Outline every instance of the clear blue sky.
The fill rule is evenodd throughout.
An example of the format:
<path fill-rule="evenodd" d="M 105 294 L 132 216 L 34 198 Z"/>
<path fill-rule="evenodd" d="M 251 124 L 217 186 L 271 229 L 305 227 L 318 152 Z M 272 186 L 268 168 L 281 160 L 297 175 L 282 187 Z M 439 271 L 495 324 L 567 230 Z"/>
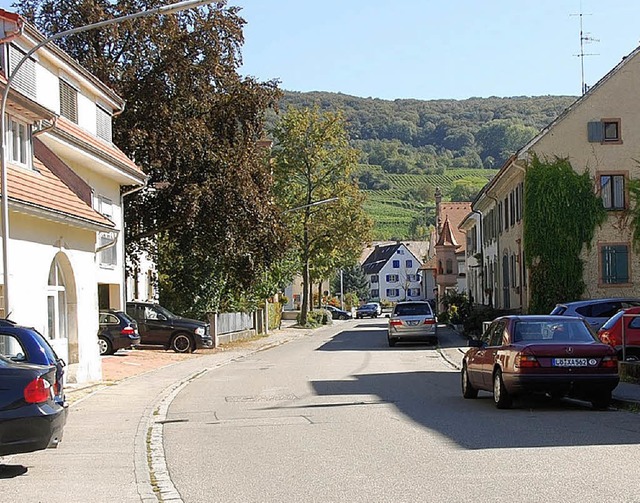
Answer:
<path fill-rule="evenodd" d="M 591 86 L 640 44 L 640 0 L 379 0 L 228 0 L 228 4 L 242 7 L 242 16 L 246 19 L 243 74 L 252 75 L 261 80 L 278 79 L 283 89 L 298 91 L 332 91 L 364 97 L 435 99 L 499 96 L 580 95 L 581 85 L 580 46 L 580 24 L 578 14 L 582 9 L 584 35 L 600 40 L 584 45 L 584 52 L 598 54 L 584 58 L 585 82 Z M 8 9 L 13 0 L 0 0 L 0 7 Z"/>
<path fill-rule="evenodd" d="M 283 89 L 298 91 L 329 91 L 374 98 L 459 99 L 494 96 L 580 95 L 581 82 L 580 49 L 580 17 L 572 15 L 583 11 L 583 33 L 600 41 L 585 44 L 583 52 L 599 54 L 584 58 L 585 82 L 591 86 L 640 44 L 640 0 L 397 0 L 393 2 L 377 0 L 235 0 L 228 3 L 243 7 L 242 14 L 246 21 L 243 73 L 263 79 L 278 78 Z"/>

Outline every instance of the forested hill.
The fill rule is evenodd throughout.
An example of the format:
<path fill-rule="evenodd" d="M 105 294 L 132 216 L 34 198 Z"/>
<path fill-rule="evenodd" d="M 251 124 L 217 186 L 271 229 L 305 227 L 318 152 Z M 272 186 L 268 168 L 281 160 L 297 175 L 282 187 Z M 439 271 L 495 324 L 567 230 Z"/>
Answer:
<path fill-rule="evenodd" d="M 469 200 L 502 165 L 507 158 L 525 144 L 577 99 L 571 96 L 511 97 L 472 98 L 465 100 L 419 100 L 409 99 L 385 100 L 373 98 L 360 98 L 339 93 L 319 92 L 285 92 L 280 104 L 281 113 L 289 106 L 303 107 L 318 106 L 321 110 L 340 111 L 344 113 L 353 145 L 362 151 L 361 166 L 359 177 L 361 187 L 368 191 L 368 209 L 375 221 L 375 238 L 419 239 L 431 222 L 425 216 L 425 199 L 430 200 L 434 183 L 440 184 L 446 199 Z M 409 175 L 406 180 L 397 175 Z"/>

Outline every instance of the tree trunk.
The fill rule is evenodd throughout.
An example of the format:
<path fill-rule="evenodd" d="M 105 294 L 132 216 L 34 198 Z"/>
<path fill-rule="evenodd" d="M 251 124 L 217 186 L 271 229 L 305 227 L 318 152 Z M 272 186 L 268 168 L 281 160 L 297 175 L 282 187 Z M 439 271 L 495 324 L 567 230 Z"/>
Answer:
<path fill-rule="evenodd" d="M 309 261 L 308 257 L 306 257 L 303 264 L 302 285 L 302 292 L 303 296 L 302 300 L 300 316 L 300 325 L 306 325 L 308 319 L 308 315 L 310 303 L 309 295 L 310 289 L 310 280 Z"/>

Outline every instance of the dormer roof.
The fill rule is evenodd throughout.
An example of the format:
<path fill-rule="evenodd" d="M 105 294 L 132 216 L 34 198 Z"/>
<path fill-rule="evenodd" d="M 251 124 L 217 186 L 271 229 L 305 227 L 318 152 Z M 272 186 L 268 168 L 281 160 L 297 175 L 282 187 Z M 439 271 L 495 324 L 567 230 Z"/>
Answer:
<path fill-rule="evenodd" d="M 447 216 L 443 225 L 443 227 L 437 242 L 436 241 L 436 246 L 452 246 L 456 248 L 460 246 L 457 241 L 453 233 L 451 224 L 448 216 Z"/>

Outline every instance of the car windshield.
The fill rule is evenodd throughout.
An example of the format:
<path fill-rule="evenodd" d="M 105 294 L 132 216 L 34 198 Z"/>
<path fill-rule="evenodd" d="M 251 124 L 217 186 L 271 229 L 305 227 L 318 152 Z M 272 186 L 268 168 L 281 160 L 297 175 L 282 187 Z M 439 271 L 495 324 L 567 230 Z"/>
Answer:
<path fill-rule="evenodd" d="M 601 328 L 605 330 L 608 330 L 612 328 L 623 315 L 625 311 L 621 310 L 617 312 L 617 313 L 607 320 Z"/>
<path fill-rule="evenodd" d="M 591 332 L 583 322 L 579 320 L 569 320 L 565 321 L 557 320 L 545 320 L 541 321 L 522 321 L 516 322 L 514 330 L 514 342 L 559 342 L 563 343 L 572 342 L 593 342 L 598 340 Z"/>
<path fill-rule="evenodd" d="M 409 304 L 400 304 L 396 305 L 394 314 L 397 316 L 405 316 L 422 315 L 426 315 L 431 316 L 432 312 L 429 304 L 425 303 L 413 303 Z"/>

